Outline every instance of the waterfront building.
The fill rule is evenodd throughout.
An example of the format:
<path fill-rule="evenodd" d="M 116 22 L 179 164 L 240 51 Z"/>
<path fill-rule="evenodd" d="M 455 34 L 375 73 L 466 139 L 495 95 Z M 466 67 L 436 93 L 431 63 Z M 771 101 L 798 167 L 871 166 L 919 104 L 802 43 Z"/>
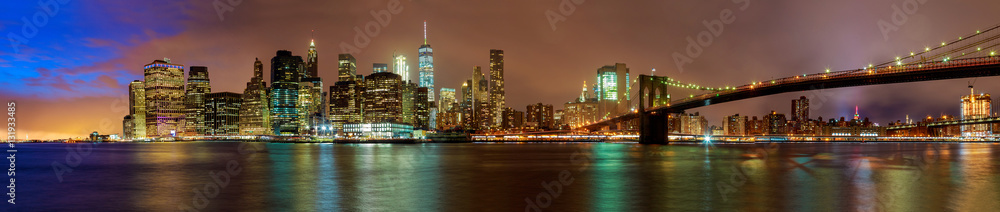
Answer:
<path fill-rule="evenodd" d="M 495 49 L 490 49 L 490 67 L 489 92 L 490 112 L 493 118 L 491 127 L 498 127 L 504 129 L 501 125 L 503 118 L 502 111 L 506 106 L 504 84 L 504 54 L 503 50 Z"/>
<path fill-rule="evenodd" d="M 630 88 L 629 79 L 629 70 L 625 63 L 617 63 L 614 65 L 609 65 L 601 67 L 597 71 L 597 85 L 596 90 L 598 99 L 599 115 L 598 119 L 603 119 L 623 114 L 631 110 L 629 105 L 630 99 L 629 92 Z"/>
<path fill-rule="evenodd" d="M 129 116 L 134 123 L 130 124 L 131 127 L 128 133 L 122 133 L 126 139 L 142 139 L 146 138 L 146 113 L 145 86 L 143 81 L 135 80 L 129 84 Z"/>
<path fill-rule="evenodd" d="M 271 129 L 271 119 L 267 86 L 263 79 L 263 64 L 259 59 L 255 58 L 253 76 L 245 88 L 239 114 L 239 130 L 241 135 L 268 135 L 274 133 Z"/>
<path fill-rule="evenodd" d="M 506 107 L 502 114 L 504 118 L 502 122 L 503 127 L 508 130 L 519 129 L 524 127 L 525 119 L 525 112 L 516 110 L 510 107 Z"/>
<path fill-rule="evenodd" d="M 402 123 L 402 87 L 401 76 L 389 72 L 373 73 L 366 77 L 364 82 L 363 103 L 363 123 Z"/>
<path fill-rule="evenodd" d="M 125 139 L 136 139 L 135 136 L 135 131 L 136 123 L 132 116 L 133 115 L 126 115 L 123 119 L 122 124 L 123 128 L 123 132 L 122 137 Z"/>
<path fill-rule="evenodd" d="M 711 132 L 708 127 L 708 123 L 705 117 L 696 112 L 697 113 L 691 114 L 683 114 L 679 117 L 680 123 L 680 128 L 679 133 L 681 134 L 700 135 L 704 135 Z"/>
<path fill-rule="evenodd" d="M 382 122 L 378 123 L 353 123 L 344 125 L 344 129 L 346 137 L 359 137 L 373 139 L 404 139 L 411 138 L 414 130 L 411 125 L 389 122 Z"/>
<path fill-rule="evenodd" d="M 382 63 L 373 63 L 373 72 L 371 73 L 377 73 L 386 72 L 390 69 L 388 69 L 388 64 Z"/>
<path fill-rule="evenodd" d="M 184 102 L 185 88 L 184 75 L 184 65 L 176 64 L 171 63 L 169 59 L 165 58 L 162 60 L 156 60 L 151 63 L 144 66 L 144 87 L 146 112 L 145 117 L 146 133 L 146 137 L 153 138 L 175 137 L 183 134 L 185 127 L 184 111 L 185 107 Z"/>
<path fill-rule="evenodd" d="M 571 127 L 576 127 L 585 125 L 591 123 L 595 121 L 598 113 L 598 105 L 596 101 L 592 101 L 587 99 L 578 99 L 572 102 L 568 102 L 564 104 L 564 117 L 563 122 Z"/>
<path fill-rule="evenodd" d="M 330 87 L 330 98 L 329 111 L 330 121 L 334 130 L 339 133 L 344 132 L 343 129 L 344 124 L 357 123 L 362 123 L 362 111 L 364 87 L 362 83 L 357 81 L 341 81 Z"/>
<path fill-rule="evenodd" d="M 301 56 L 293 56 L 291 52 L 286 50 L 279 50 L 272 59 L 271 64 L 271 79 L 272 85 L 270 95 L 272 130 L 275 135 L 291 136 L 299 134 L 300 121 L 299 110 L 299 92 L 303 62 Z"/>
<path fill-rule="evenodd" d="M 204 104 L 205 112 L 205 119 L 206 131 L 205 135 L 239 135 L 239 113 L 241 106 L 243 94 L 228 92 L 218 92 L 216 93 L 210 93 L 205 96 Z"/>
<path fill-rule="evenodd" d="M 535 123 L 538 129 L 549 130 L 547 129 L 552 129 L 554 122 L 554 113 L 552 105 L 548 104 L 537 103 L 526 106 L 526 122 L 531 123 Z"/>
<path fill-rule="evenodd" d="M 992 114 L 991 105 L 991 100 L 990 95 L 981 93 L 977 95 L 970 87 L 970 95 L 962 96 L 961 111 L 962 111 L 961 118 L 962 120 L 966 120 L 988 118 Z M 961 125 L 961 136 L 992 136 L 991 124 L 973 124 L 971 125 Z"/>
<path fill-rule="evenodd" d="M 736 136 L 742 136 L 747 135 L 748 117 L 746 116 L 741 116 L 738 114 L 733 115 L 725 117 L 725 123 L 723 129 L 725 135 Z"/>
<path fill-rule="evenodd" d="M 787 120 L 785 115 L 774 111 L 770 111 L 772 112 L 764 116 L 765 130 L 765 134 L 772 135 L 778 135 L 787 134 L 787 127 L 786 129 Z"/>
<path fill-rule="evenodd" d="M 205 123 L 205 95 L 211 92 L 211 89 L 208 70 L 207 67 L 201 66 L 191 66 L 189 69 L 189 76 L 187 80 L 187 85 L 185 95 L 185 136 L 205 135 L 207 130 Z"/>

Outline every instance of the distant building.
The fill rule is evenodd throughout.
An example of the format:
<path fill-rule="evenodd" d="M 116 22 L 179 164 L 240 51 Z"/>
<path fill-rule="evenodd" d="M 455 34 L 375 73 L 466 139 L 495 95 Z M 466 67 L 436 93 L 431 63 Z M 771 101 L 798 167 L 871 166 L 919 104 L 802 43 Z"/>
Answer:
<path fill-rule="evenodd" d="M 133 115 L 126 115 L 123 119 L 122 123 L 123 129 L 123 138 L 128 139 L 135 139 L 135 131 L 136 123 L 132 116 Z"/>
<path fill-rule="evenodd" d="M 418 49 L 419 71 L 419 87 L 426 87 L 428 91 L 427 97 L 427 101 L 431 102 L 435 101 L 435 96 L 434 92 L 435 88 L 434 77 L 433 50 L 427 41 L 427 37 L 426 20 L 424 23 L 424 42 Z"/>
<path fill-rule="evenodd" d="M 271 64 L 271 79 L 272 85 L 270 95 L 272 130 L 274 135 L 298 135 L 301 122 L 298 108 L 301 76 L 303 65 L 303 59 L 299 56 L 293 56 L 291 52 L 286 50 L 279 50 L 272 59 Z"/>
<path fill-rule="evenodd" d="M 173 64 L 166 58 L 163 60 L 157 60 L 144 66 L 144 84 L 146 112 L 145 116 L 146 134 L 147 138 L 152 138 L 175 137 L 183 134 L 185 121 L 184 116 L 185 111 L 184 98 L 185 93 L 184 72 L 184 66 L 179 64 Z"/>
<path fill-rule="evenodd" d="M 388 72 L 388 64 L 382 63 L 374 63 L 373 66 L 373 72 L 371 73 L 375 73 Z"/>
<path fill-rule="evenodd" d="M 553 117 L 553 123 L 552 128 L 555 129 L 565 129 L 563 128 L 565 124 L 564 119 L 565 114 L 564 110 L 560 109 L 561 110 L 554 110 Z"/>
<path fill-rule="evenodd" d="M 962 110 L 961 119 L 966 120 L 988 118 L 992 114 L 991 105 L 991 99 L 989 94 L 980 94 L 976 95 L 970 88 L 970 95 L 962 96 L 961 110 Z M 971 125 L 961 125 L 961 136 L 988 136 L 992 135 L 991 124 L 973 124 Z"/>
<path fill-rule="evenodd" d="M 527 105 L 526 116 L 526 122 L 532 122 L 537 123 L 537 128 L 547 130 L 552 129 L 554 124 L 554 115 L 553 106 L 546 104 L 539 103 L 535 104 Z"/>
<path fill-rule="evenodd" d="M 299 130 L 301 135 L 317 135 L 319 130 L 318 127 L 325 126 L 325 115 L 326 109 L 323 107 L 325 98 L 324 98 L 322 78 L 317 78 L 310 77 L 308 78 L 302 78 L 299 84 L 298 109 L 300 119 Z"/>
<path fill-rule="evenodd" d="M 708 127 L 708 123 L 705 117 L 700 115 L 698 112 L 693 114 L 684 114 L 679 117 L 681 126 L 680 134 L 703 135 L 711 133 L 710 129 Z"/>
<path fill-rule="evenodd" d="M 338 57 L 339 61 L 338 70 L 338 81 L 355 81 L 355 77 L 357 73 L 357 67 L 356 60 L 354 56 L 350 54 L 339 54 Z"/>
<path fill-rule="evenodd" d="M 268 91 L 266 84 L 263 80 L 263 65 L 261 61 L 255 58 L 253 76 L 245 88 L 239 114 L 239 130 L 241 135 L 268 135 L 273 133 L 271 123 L 270 106 Z"/>
<path fill-rule="evenodd" d="M 590 100 L 579 101 L 570 102 L 564 103 L 564 113 L 563 122 L 571 127 L 576 127 L 585 125 L 596 121 L 598 110 L 598 103 Z"/>
<path fill-rule="evenodd" d="M 407 58 L 403 55 L 395 55 L 394 53 L 393 58 L 393 73 L 394 73 L 400 76 L 402 82 L 407 82 L 411 80 L 410 78 L 409 71 L 409 67 L 406 62 Z"/>
<path fill-rule="evenodd" d="M 307 58 L 305 66 L 305 75 L 302 77 L 311 77 L 315 78 L 319 77 L 318 68 L 318 54 L 314 40 L 311 40 L 310 43 L 307 54 Z"/>
<path fill-rule="evenodd" d="M 629 107 L 630 99 L 629 92 L 630 88 L 629 77 L 629 70 L 624 63 L 617 63 L 614 65 L 603 66 L 597 70 L 597 85 L 596 90 L 598 101 L 598 120 L 623 114 L 631 110 Z"/>
<path fill-rule="evenodd" d="M 490 60 L 489 99 L 490 112 L 493 117 L 491 123 L 493 128 L 499 128 L 500 130 L 504 129 L 501 125 L 503 118 L 502 112 L 506 107 L 504 84 L 505 84 L 504 77 L 504 54 L 503 50 L 495 49 L 490 49 Z"/>
<path fill-rule="evenodd" d="M 440 99 L 438 102 L 438 110 L 442 112 L 450 111 L 453 107 L 457 106 L 454 104 L 458 103 L 456 97 L 456 90 L 452 88 L 440 88 Z"/>
<path fill-rule="evenodd" d="M 429 89 L 425 87 L 417 87 L 414 94 L 413 107 L 413 113 L 414 119 L 413 128 L 419 130 L 431 130 L 430 119 L 430 103 L 428 100 L 427 95 L 429 95 Z"/>
<path fill-rule="evenodd" d="M 241 106 L 243 94 L 228 92 L 220 92 L 218 93 L 211 93 L 205 96 L 205 121 L 207 129 L 205 135 L 239 135 L 239 113 Z"/>
<path fill-rule="evenodd" d="M 792 120 L 797 122 L 802 123 L 809 120 L 809 99 L 802 95 L 799 99 L 792 100 L 792 107 L 791 105 L 792 113 Z"/>
<path fill-rule="evenodd" d="M 201 66 L 191 66 L 189 69 L 189 76 L 187 80 L 187 85 L 185 95 L 185 136 L 204 135 L 206 133 L 204 100 L 206 94 L 210 93 L 211 89 L 208 70 L 207 67 Z"/>
<path fill-rule="evenodd" d="M 518 111 L 510 107 L 507 107 L 503 110 L 502 115 L 504 118 L 501 124 L 504 129 L 518 129 L 524 126 L 525 119 L 525 115 L 523 111 Z"/>
<path fill-rule="evenodd" d="M 131 124 L 132 128 L 129 128 L 130 132 L 126 133 L 123 133 L 126 139 L 142 139 L 146 138 L 146 115 L 147 111 L 146 109 L 145 88 L 144 81 L 136 80 L 129 84 L 129 114 L 131 119 L 134 123 Z"/>
<path fill-rule="evenodd" d="M 779 135 L 788 133 L 786 126 L 787 120 L 784 114 L 782 114 L 772 111 L 771 113 L 764 116 L 765 129 L 765 134 L 772 135 Z"/>
<path fill-rule="evenodd" d="M 748 121 L 748 116 L 741 116 L 738 114 L 733 115 L 725 117 L 725 123 L 723 127 L 723 132 L 724 130 L 725 135 L 736 136 L 741 136 L 748 135 L 747 131 Z"/>

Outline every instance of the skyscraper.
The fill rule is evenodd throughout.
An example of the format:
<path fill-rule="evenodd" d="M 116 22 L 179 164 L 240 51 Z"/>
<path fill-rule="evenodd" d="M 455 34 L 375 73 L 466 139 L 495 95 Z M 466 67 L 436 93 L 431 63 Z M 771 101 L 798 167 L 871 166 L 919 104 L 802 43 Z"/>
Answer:
<path fill-rule="evenodd" d="M 598 76 L 597 81 L 598 85 L 596 89 L 598 99 L 599 109 L 598 119 L 616 116 L 625 113 L 630 110 L 629 105 L 630 100 L 629 93 L 630 88 L 629 81 L 629 70 L 624 63 L 617 63 L 613 65 L 604 66 L 598 69 L 597 74 Z"/>
<path fill-rule="evenodd" d="M 429 93 L 428 88 L 424 87 L 417 87 L 414 92 L 413 109 L 414 122 L 413 127 L 415 129 L 420 129 L 427 130 L 431 129 L 430 120 L 430 103 L 426 97 Z"/>
<path fill-rule="evenodd" d="M 306 74 L 302 77 L 319 77 L 318 72 L 318 53 L 317 53 L 315 44 L 314 40 L 311 40 L 310 43 L 307 56 L 306 67 L 305 66 Z"/>
<path fill-rule="evenodd" d="M 428 101 L 435 101 L 434 88 L 435 90 L 434 79 L 433 52 L 432 47 L 428 44 L 427 39 L 426 20 L 424 23 L 424 43 L 418 49 L 419 71 L 419 87 L 426 87 L 428 90 Z"/>
<path fill-rule="evenodd" d="M 403 55 L 395 55 L 394 53 L 393 58 L 394 62 L 393 63 L 393 72 L 401 77 L 401 81 L 404 82 L 410 81 L 409 68 L 406 64 L 406 57 Z"/>
<path fill-rule="evenodd" d="M 322 79 L 317 77 L 310 77 L 308 78 L 302 78 L 299 84 L 298 109 L 300 120 L 300 135 L 315 135 L 316 128 L 324 124 L 322 112 L 327 111 L 322 107 L 323 103 Z"/>
<path fill-rule="evenodd" d="M 363 82 L 355 81 L 341 81 L 330 87 L 330 93 L 329 114 L 331 123 L 335 131 L 342 134 L 344 124 L 353 124 L 362 123 L 362 107 L 364 98 L 362 96 L 364 92 Z"/>
<path fill-rule="evenodd" d="M 377 73 L 386 72 L 390 69 L 388 69 L 388 65 L 384 63 L 373 63 L 373 72 L 371 73 Z"/>
<path fill-rule="evenodd" d="M 792 116 L 791 120 L 800 123 L 802 123 L 809 120 L 809 99 L 802 95 L 799 99 L 794 99 L 791 106 L 792 112 Z"/>
<path fill-rule="evenodd" d="M 963 120 L 987 118 L 991 116 L 992 112 L 991 103 L 991 99 L 989 94 L 975 94 L 971 87 L 970 89 L 970 95 L 962 96 L 962 100 L 961 107 Z M 993 134 L 989 124 L 973 124 L 971 125 L 961 125 L 961 132 L 962 136 L 989 136 Z"/>
<path fill-rule="evenodd" d="M 438 104 L 438 107 L 439 111 L 443 112 L 450 111 L 455 105 L 453 104 L 457 103 L 456 94 L 456 93 L 455 89 L 449 88 L 441 88 L 440 91 L 440 100 Z"/>
<path fill-rule="evenodd" d="M 299 85 L 303 66 L 303 62 L 301 56 L 292 56 L 292 52 L 285 50 L 279 50 L 272 59 L 271 76 L 272 86 L 270 94 L 272 122 L 272 130 L 275 135 L 295 135 L 299 133 L 300 121 L 298 107 Z"/>
<path fill-rule="evenodd" d="M 385 123 L 389 122 L 396 123 L 401 123 L 402 108 L 402 102 L 401 81 L 400 76 L 393 73 L 385 72 L 380 73 L 375 73 L 365 77 L 364 86 L 364 104 L 362 109 L 364 112 L 363 122 L 368 123 Z"/>
<path fill-rule="evenodd" d="M 135 80 L 129 84 L 129 103 L 130 107 L 129 115 L 131 116 L 132 126 L 130 134 L 133 136 L 125 136 L 126 139 L 142 139 L 146 138 L 146 113 L 145 86 L 143 81 Z"/>
<path fill-rule="evenodd" d="M 211 92 L 211 89 L 208 70 L 207 67 L 201 66 L 191 66 L 189 69 L 189 76 L 187 80 L 187 85 L 185 97 L 185 136 L 204 135 L 206 131 L 205 118 L 205 110 L 204 106 L 205 95 Z"/>
<path fill-rule="evenodd" d="M 356 60 L 353 55 L 349 54 L 338 54 L 339 61 L 338 74 L 338 81 L 354 81 L 355 75 L 357 74 L 356 70 L 357 70 Z"/>
<path fill-rule="evenodd" d="M 503 111 L 506 107 L 505 102 L 504 79 L 504 59 L 503 50 L 491 49 L 490 52 L 490 63 L 489 98 L 490 112 L 493 117 L 492 124 L 493 127 L 500 127 L 502 130 L 501 124 L 503 121 Z"/>
<path fill-rule="evenodd" d="M 165 58 L 164 60 L 156 60 L 151 63 L 144 66 L 144 84 L 146 112 L 145 118 L 146 132 L 146 137 L 151 138 L 175 137 L 184 131 L 184 97 L 185 93 L 184 86 L 184 66 L 179 64 L 172 64 L 170 60 Z"/>
<path fill-rule="evenodd" d="M 416 112 L 415 103 L 417 84 L 410 82 L 405 82 L 401 82 L 401 122 L 412 126 L 416 124 L 415 115 Z"/>
<path fill-rule="evenodd" d="M 263 81 L 263 65 L 261 61 L 255 58 L 253 76 L 247 85 L 243 94 L 243 99 L 240 106 L 239 119 L 239 130 L 241 135 L 265 135 L 272 134 L 270 120 L 271 120 L 266 82 Z"/>
<path fill-rule="evenodd" d="M 205 124 L 207 128 L 205 135 L 239 135 L 239 125 L 238 123 L 243 94 L 228 92 L 218 92 L 205 95 Z"/>

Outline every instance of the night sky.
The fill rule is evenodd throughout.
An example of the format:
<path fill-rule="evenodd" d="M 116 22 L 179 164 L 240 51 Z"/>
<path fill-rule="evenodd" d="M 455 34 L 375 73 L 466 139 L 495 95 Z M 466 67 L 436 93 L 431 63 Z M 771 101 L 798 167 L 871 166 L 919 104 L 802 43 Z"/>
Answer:
<path fill-rule="evenodd" d="M 656 70 L 656 75 L 666 75 L 683 82 L 715 87 L 733 86 L 795 75 L 860 68 L 868 64 L 889 61 L 895 57 L 1000 24 L 1000 0 L 954 1 L 925 0 L 906 20 L 884 36 L 877 22 L 893 23 L 894 6 L 903 8 L 906 0 L 868 1 L 630 1 L 584 0 L 553 29 L 545 11 L 559 12 L 560 1 L 517 0 L 485 1 L 402 0 L 400 10 L 356 56 L 360 74 L 371 74 L 371 63 L 390 63 L 393 52 L 406 55 L 414 81 L 417 75 L 417 48 L 423 43 L 422 22 L 427 20 L 429 41 L 434 49 L 436 88 L 460 88 L 462 82 L 471 76 L 472 66 L 488 67 L 490 49 L 505 50 L 507 105 L 523 111 L 527 104 L 541 102 L 559 107 L 579 96 L 583 80 L 593 84 L 598 67 L 619 62 L 627 64 L 633 76 Z M 104 134 L 121 134 L 121 120 L 127 113 L 127 82 L 143 79 L 141 66 L 165 57 L 185 66 L 209 66 L 212 92 L 242 92 L 252 73 L 253 58 L 260 58 L 267 67 L 276 50 L 285 49 L 305 57 L 313 29 L 319 54 L 320 75 L 328 86 L 336 81 L 336 55 L 342 52 L 341 43 L 354 44 L 355 26 L 363 31 L 366 24 L 377 20 L 369 13 L 385 10 L 389 1 L 259 1 L 245 0 L 220 16 L 211 1 L 94 1 L 68 1 L 50 15 L 34 1 L 5 1 L 0 8 L 0 34 L 9 42 L 0 42 L 0 99 L 17 101 L 19 138 L 54 139 L 84 136 L 94 130 Z M 812 117 L 851 117 L 857 104 L 862 114 L 879 123 L 930 115 L 959 114 L 959 96 L 968 93 L 968 79 L 952 80 L 846 88 L 776 95 L 695 109 L 715 125 L 721 125 L 722 116 L 736 114 L 761 116 L 771 110 L 789 114 L 790 100 L 804 95 L 812 99 Z M 702 21 L 714 21 L 727 9 L 736 17 L 704 50 L 680 71 L 671 55 L 676 52 L 684 54 L 688 41 L 706 29 Z M 8 34 L 24 35 L 22 18 L 29 21 L 41 13 L 37 33 L 13 48 Z M 1000 94 L 1000 77 L 977 78 L 977 91 Z M 689 93 L 674 89 L 671 94 L 684 97 Z"/>

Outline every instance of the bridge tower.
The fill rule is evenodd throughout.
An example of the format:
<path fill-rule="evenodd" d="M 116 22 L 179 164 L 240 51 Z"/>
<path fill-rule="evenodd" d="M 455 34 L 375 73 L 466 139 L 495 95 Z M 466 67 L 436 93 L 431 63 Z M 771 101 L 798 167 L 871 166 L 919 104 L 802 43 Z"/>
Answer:
<path fill-rule="evenodd" d="M 669 113 L 661 112 L 650 112 L 645 110 L 648 108 L 663 106 L 668 106 L 669 100 L 669 96 L 667 92 L 667 82 L 670 78 L 645 75 L 639 75 L 638 80 L 639 87 L 638 94 L 638 106 L 640 130 L 639 140 L 641 144 L 666 144 L 669 139 L 668 137 L 669 131 L 667 123 L 669 117 Z"/>

